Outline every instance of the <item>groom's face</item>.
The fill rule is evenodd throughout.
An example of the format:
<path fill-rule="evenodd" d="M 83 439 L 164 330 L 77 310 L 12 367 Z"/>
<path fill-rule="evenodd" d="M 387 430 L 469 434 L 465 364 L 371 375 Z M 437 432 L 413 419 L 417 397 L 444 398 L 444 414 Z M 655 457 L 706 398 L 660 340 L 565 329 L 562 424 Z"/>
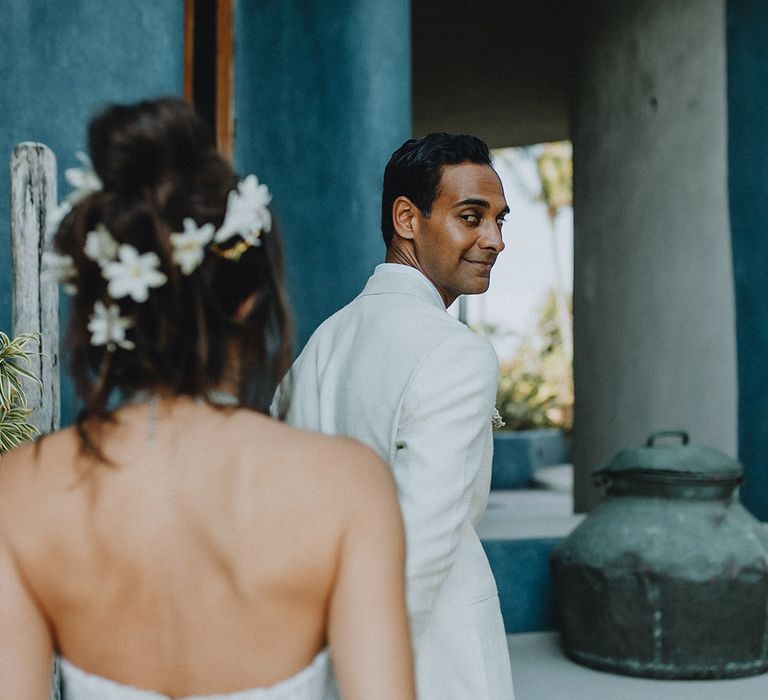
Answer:
<path fill-rule="evenodd" d="M 509 210 L 498 174 L 489 166 L 471 163 L 444 166 L 429 218 L 418 212 L 414 236 L 415 253 L 422 270 L 438 289 L 449 306 L 460 294 L 478 294 L 488 290 L 491 270 L 499 253 L 503 250 L 502 223 Z"/>

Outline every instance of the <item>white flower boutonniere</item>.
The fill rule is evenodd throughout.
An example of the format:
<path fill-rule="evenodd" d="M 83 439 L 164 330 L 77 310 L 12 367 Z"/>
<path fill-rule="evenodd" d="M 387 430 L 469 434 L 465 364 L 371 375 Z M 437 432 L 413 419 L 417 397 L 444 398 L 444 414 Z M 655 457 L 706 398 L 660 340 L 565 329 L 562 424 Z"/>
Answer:
<path fill-rule="evenodd" d="M 126 330 L 133 325 L 132 319 L 120 317 L 120 309 L 115 303 L 107 307 L 102 301 L 97 300 L 94 305 L 94 310 L 90 317 L 87 328 L 91 333 L 91 344 L 95 346 L 106 345 L 109 351 L 114 351 L 115 347 L 119 346 L 125 349 L 134 349 L 134 343 L 126 338 Z"/>
<path fill-rule="evenodd" d="M 499 412 L 495 407 L 491 419 L 492 429 L 496 430 L 501 428 L 505 426 L 506 424 Z"/>
<path fill-rule="evenodd" d="M 212 240 L 214 233 L 214 225 L 209 223 L 199 227 L 192 218 L 186 217 L 183 222 L 184 228 L 183 233 L 172 233 L 169 238 L 173 248 L 173 261 L 180 266 L 183 275 L 189 275 L 202 263 L 205 253 L 205 248 Z"/>
<path fill-rule="evenodd" d="M 107 263 L 102 270 L 102 274 L 108 282 L 108 292 L 110 297 L 115 300 L 129 296 L 135 301 L 141 303 L 147 300 L 150 288 L 161 287 L 167 280 L 166 275 L 159 271 L 160 260 L 157 254 L 151 251 L 140 255 L 134 246 L 123 244 L 118 247 L 118 261 Z"/>
<path fill-rule="evenodd" d="M 261 245 L 259 238 L 262 232 L 268 232 L 271 228 L 271 216 L 268 206 L 271 200 L 271 195 L 266 185 L 258 183 L 256 175 L 249 175 L 243 181 L 239 183 L 237 189 L 229 193 L 224 222 L 215 235 L 214 242 L 219 243 L 229 240 L 233 235 L 239 235 L 248 243 L 253 246 Z"/>

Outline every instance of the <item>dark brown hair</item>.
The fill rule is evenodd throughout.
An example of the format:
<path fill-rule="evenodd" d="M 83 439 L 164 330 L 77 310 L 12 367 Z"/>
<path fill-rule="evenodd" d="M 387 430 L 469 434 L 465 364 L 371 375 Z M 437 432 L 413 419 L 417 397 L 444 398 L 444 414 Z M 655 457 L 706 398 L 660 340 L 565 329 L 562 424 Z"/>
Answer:
<path fill-rule="evenodd" d="M 70 306 L 68 341 L 72 377 L 84 408 L 76 421 L 84 451 L 102 457 L 93 433 L 110 414 L 108 408 L 115 399 L 128 399 L 143 390 L 204 398 L 227 377 L 233 343 L 239 349 L 240 365 L 236 379 L 240 403 L 266 413 L 274 390 L 291 362 L 290 319 L 284 292 L 281 247 L 276 223 L 260 236 L 261 245 L 247 248 L 238 260 L 224 258 L 207 247 L 203 263 L 188 276 L 173 262 L 169 234 L 183 230 L 183 218 L 192 218 L 199 227 L 209 222 L 218 228 L 223 222 L 228 194 L 239 182 L 228 161 L 217 152 L 206 125 L 185 101 L 175 98 L 163 98 L 130 105 L 110 105 L 92 119 L 89 128 L 89 149 L 95 171 L 104 187 L 80 201 L 61 223 L 53 244 L 57 252 L 71 256 L 76 270 L 76 291 Z M 112 300 L 98 264 L 85 255 L 85 238 L 99 223 L 104 225 L 118 244 L 130 244 L 140 253 L 155 252 L 168 282 L 150 290 L 148 300 L 140 304 L 128 297 Z M 127 337 L 136 345 L 133 349 L 92 345 L 87 323 L 97 301 L 119 305 L 121 315 L 133 321 Z M 252 310 L 243 318 L 236 318 L 242 303 L 255 297 Z M 226 248 L 242 240 L 237 236 L 222 247 Z"/>
<path fill-rule="evenodd" d="M 432 205 L 438 194 L 439 183 L 446 165 L 456 165 L 466 162 L 491 166 L 491 158 L 488 147 L 483 141 L 472 135 L 436 132 L 428 134 L 420 139 L 411 139 L 402 144 L 392 155 L 386 167 L 383 179 L 382 198 L 381 229 L 385 244 L 389 248 L 395 233 L 392 218 L 393 202 L 400 196 L 406 196 L 419 208 L 425 217 L 430 217 Z"/>

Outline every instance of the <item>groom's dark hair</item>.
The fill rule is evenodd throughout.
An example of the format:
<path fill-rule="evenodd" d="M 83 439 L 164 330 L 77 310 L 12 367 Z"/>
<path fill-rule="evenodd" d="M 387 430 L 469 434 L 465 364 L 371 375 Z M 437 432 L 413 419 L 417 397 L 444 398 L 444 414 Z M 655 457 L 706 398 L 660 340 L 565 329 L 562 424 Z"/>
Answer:
<path fill-rule="evenodd" d="M 429 217 L 442 175 L 443 166 L 460 164 L 466 162 L 491 166 L 491 158 L 487 144 L 475 136 L 461 134 L 431 133 L 421 138 L 408 140 L 393 153 L 385 169 L 383 182 L 381 228 L 385 243 L 388 249 L 394 235 L 394 227 L 392 219 L 392 206 L 397 197 L 404 196 L 411 200 L 422 212 L 424 216 Z"/>

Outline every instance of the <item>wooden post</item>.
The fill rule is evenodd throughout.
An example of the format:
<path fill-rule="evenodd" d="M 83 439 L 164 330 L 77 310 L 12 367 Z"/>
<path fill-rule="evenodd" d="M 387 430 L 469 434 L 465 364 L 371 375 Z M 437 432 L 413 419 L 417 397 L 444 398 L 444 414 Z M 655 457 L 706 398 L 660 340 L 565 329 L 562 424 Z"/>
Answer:
<path fill-rule="evenodd" d="M 23 142 L 15 148 L 10 160 L 11 182 L 11 205 L 10 209 L 13 276 L 13 336 L 23 333 L 39 333 L 41 354 L 33 360 L 33 370 L 42 383 L 42 389 L 31 381 L 25 380 L 29 408 L 33 410 L 31 421 L 43 434 L 58 429 L 60 422 L 60 387 L 59 362 L 58 285 L 51 275 L 42 275 L 42 255 L 50 241 L 46 229 L 46 220 L 57 204 L 56 162 L 53 152 L 41 143 Z"/>
<path fill-rule="evenodd" d="M 219 0 L 217 7 L 216 66 L 216 141 L 218 150 L 231 161 L 234 135 L 233 100 L 234 26 L 233 5 L 233 0 Z"/>

